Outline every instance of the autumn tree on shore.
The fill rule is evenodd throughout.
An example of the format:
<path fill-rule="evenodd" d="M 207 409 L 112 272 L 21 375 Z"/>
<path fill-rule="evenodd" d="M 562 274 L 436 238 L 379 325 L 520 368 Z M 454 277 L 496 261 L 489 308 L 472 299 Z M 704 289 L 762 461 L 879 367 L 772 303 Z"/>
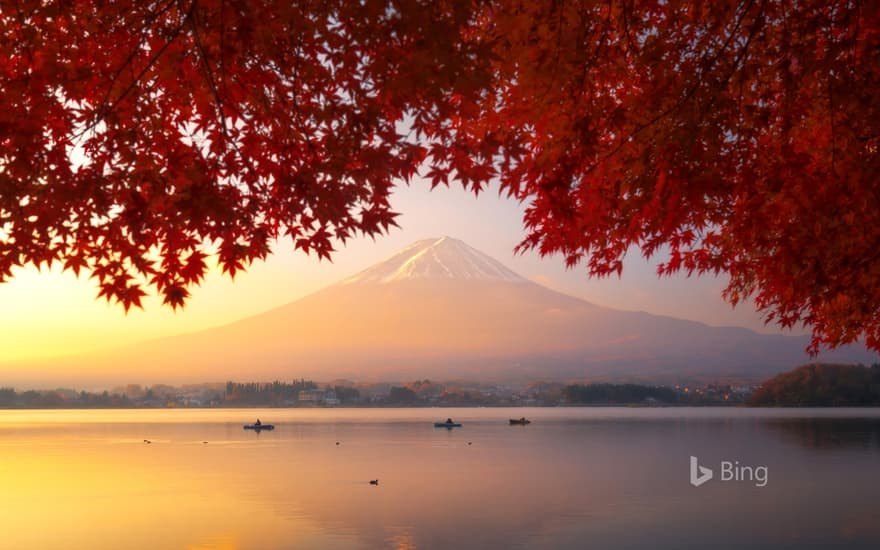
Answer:
<path fill-rule="evenodd" d="M 751 396 L 748 401 L 750 405 L 766 406 L 880 406 L 880 365 L 865 366 L 858 365 L 809 364 L 778 375 L 764 382 Z"/>
<path fill-rule="evenodd" d="M 731 279 L 724 295 L 732 304 L 751 296 L 769 320 L 788 327 L 803 322 L 813 329 L 813 350 L 862 339 L 875 350 L 880 344 L 880 3 L 836 0 L 599 1 L 499 0 L 448 2 L 393 0 L 276 2 L 267 0 L 164 0 L 137 2 L 19 0 L 0 4 L 0 278 L 9 278 L 15 266 L 57 263 L 95 276 L 102 296 L 135 307 L 150 286 L 177 308 L 203 278 L 211 254 L 231 276 L 267 254 L 277 240 L 328 258 L 336 241 L 386 231 L 396 219 L 387 198 L 392 188 L 420 174 L 434 185 L 460 184 L 477 192 L 491 185 L 528 205 L 521 248 L 561 254 L 569 266 L 584 264 L 590 275 L 619 274 L 625 253 L 635 246 L 648 256 L 664 250 L 661 275 L 680 271 L 726 273 Z"/>

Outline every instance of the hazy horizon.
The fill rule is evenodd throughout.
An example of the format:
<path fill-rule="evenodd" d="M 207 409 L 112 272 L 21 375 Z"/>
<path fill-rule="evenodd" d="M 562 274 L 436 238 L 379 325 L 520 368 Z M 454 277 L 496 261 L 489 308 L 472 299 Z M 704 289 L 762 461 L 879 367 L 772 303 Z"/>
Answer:
<path fill-rule="evenodd" d="M 417 241 L 385 259 L 304 297 L 257 314 L 208 328 L 111 346 L 93 352 L 6 362 L 4 384 L 47 386 L 64 385 L 93 388 L 130 383 L 198 383 L 236 379 L 265 380 L 307 377 L 314 380 L 341 378 L 368 381 L 438 378 L 501 382 L 591 380 L 675 383 L 709 379 L 758 381 L 812 360 L 805 352 L 807 338 L 762 334 L 740 327 L 713 327 L 702 322 L 604 307 L 552 289 L 521 276 L 496 259 L 458 239 L 445 237 Z M 816 360 L 845 362 L 868 361 L 874 356 L 852 347 L 819 356 Z"/>

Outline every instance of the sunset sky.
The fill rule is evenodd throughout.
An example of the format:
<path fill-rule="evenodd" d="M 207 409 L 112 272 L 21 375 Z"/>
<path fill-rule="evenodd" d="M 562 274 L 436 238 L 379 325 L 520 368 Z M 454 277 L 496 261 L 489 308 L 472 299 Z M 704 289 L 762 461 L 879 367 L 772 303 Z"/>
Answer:
<path fill-rule="evenodd" d="M 133 310 L 126 315 L 120 306 L 97 300 L 94 281 L 55 269 L 39 273 L 32 268 L 18 270 L 14 279 L 0 286 L 0 302 L 4 311 L 0 342 L 0 368 L 3 362 L 55 356 L 120 345 L 166 335 L 189 332 L 222 324 L 290 302 L 385 259 L 415 240 L 446 235 L 458 238 L 502 262 L 525 277 L 559 291 L 614 308 L 644 311 L 700 321 L 714 325 L 737 325 L 772 333 L 775 327 L 765 327 L 759 316 L 747 305 L 734 309 L 720 299 L 723 280 L 712 277 L 657 278 L 654 263 L 643 261 L 636 250 L 628 256 L 622 279 L 589 280 L 582 268 L 567 271 L 560 256 L 541 259 L 536 252 L 517 256 L 512 251 L 523 235 L 522 224 L 523 206 L 490 190 L 478 198 L 457 188 L 428 190 L 427 183 L 416 181 L 409 187 L 398 188 L 392 199 L 401 227 L 378 239 L 358 239 L 337 251 L 331 263 L 293 251 L 288 241 L 279 243 L 269 260 L 255 265 L 232 281 L 214 269 L 183 311 L 173 312 L 154 298 L 145 302 L 145 311 Z"/>

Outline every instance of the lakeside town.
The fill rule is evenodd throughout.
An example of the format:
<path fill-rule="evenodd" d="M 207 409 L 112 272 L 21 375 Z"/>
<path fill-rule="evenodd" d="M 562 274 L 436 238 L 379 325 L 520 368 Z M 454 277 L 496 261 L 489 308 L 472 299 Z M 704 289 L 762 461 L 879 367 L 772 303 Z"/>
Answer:
<path fill-rule="evenodd" d="M 175 386 L 159 384 L 150 386 L 131 384 L 99 392 L 78 391 L 73 389 L 29 390 L 18 392 L 12 388 L 0 388 L 0 408 L 196 408 L 249 407 L 382 407 L 409 406 L 552 406 L 575 405 L 719 405 L 744 403 L 755 388 L 747 385 L 709 384 L 701 386 L 659 386 L 632 384 L 571 384 L 536 382 L 523 385 L 512 385 L 422 380 L 406 383 L 355 383 L 344 379 L 323 383 L 302 379 L 290 382 L 244 383 L 235 382 L 194 384 Z"/>
<path fill-rule="evenodd" d="M 302 378 L 294 381 L 205 383 L 176 386 L 160 384 L 149 386 L 132 384 L 98 392 L 69 389 L 35 390 L 18 391 L 10 387 L 0 387 L 0 408 L 222 408 L 251 407 L 393 407 L 494 406 L 505 407 L 528 406 L 730 406 L 741 405 L 766 406 L 880 406 L 880 365 L 845 365 L 816 363 L 805 365 L 778 375 L 760 384 L 710 383 L 672 386 L 605 382 L 578 383 L 534 382 L 519 385 L 455 381 L 441 382 L 426 379 L 403 383 L 357 383 L 346 379 L 320 383 Z"/>

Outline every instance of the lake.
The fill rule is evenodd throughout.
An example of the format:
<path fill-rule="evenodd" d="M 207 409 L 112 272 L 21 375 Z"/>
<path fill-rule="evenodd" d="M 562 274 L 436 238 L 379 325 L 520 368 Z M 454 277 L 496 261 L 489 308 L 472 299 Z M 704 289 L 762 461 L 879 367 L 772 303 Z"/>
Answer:
<path fill-rule="evenodd" d="M 609 408 L 317 409 L 0 411 L 0 547 L 12 549 L 312 549 L 709 548 L 880 548 L 880 409 Z M 691 485 L 691 456 L 713 476 L 699 486 Z M 258 418 L 277 427 L 257 434 L 241 428 Z M 464 425 L 455 429 L 434 428 L 432 423 L 450 417 Z M 509 426 L 508 418 L 530 417 L 529 426 Z"/>

